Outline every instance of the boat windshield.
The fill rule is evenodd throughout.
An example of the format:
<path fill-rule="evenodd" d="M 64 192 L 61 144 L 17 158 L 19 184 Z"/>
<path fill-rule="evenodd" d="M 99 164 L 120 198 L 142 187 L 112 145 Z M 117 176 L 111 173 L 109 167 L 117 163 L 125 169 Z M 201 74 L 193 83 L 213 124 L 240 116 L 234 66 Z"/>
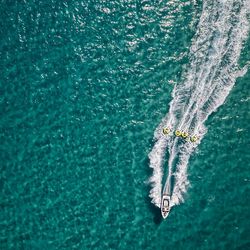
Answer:
<path fill-rule="evenodd" d="M 169 207 L 169 201 L 166 199 L 164 199 L 163 203 L 163 207 Z"/>

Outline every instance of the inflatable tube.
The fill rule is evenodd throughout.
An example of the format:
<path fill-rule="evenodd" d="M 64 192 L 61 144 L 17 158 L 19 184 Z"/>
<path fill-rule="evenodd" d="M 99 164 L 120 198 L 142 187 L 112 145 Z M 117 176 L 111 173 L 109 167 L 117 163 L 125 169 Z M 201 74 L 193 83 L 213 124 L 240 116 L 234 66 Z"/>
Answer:
<path fill-rule="evenodd" d="M 186 139 L 189 135 L 187 132 L 182 132 L 182 135 L 181 133 L 182 138 Z"/>
<path fill-rule="evenodd" d="M 191 142 L 196 142 L 198 140 L 197 136 L 193 136 L 190 138 Z"/>
<path fill-rule="evenodd" d="M 175 134 L 177 137 L 181 136 L 181 134 L 182 134 L 180 130 L 177 130 L 176 129 Z"/>
<path fill-rule="evenodd" d="M 163 128 L 163 134 L 166 135 L 170 133 L 170 129 L 168 128 Z"/>

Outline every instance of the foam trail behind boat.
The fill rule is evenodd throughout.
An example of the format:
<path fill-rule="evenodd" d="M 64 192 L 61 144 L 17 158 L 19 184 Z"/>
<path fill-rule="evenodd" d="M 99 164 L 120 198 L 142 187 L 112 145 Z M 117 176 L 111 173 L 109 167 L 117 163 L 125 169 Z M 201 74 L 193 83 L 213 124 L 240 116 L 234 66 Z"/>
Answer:
<path fill-rule="evenodd" d="M 246 72 L 247 68 L 239 69 L 238 63 L 243 44 L 247 38 L 249 30 L 249 23 L 247 17 L 250 12 L 250 5 L 248 0 L 203 0 L 203 8 L 196 34 L 192 42 L 189 56 L 190 60 L 190 64 L 187 71 L 183 75 L 184 81 L 177 84 L 174 88 L 168 114 L 165 116 L 155 132 L 154 137 L 156 141 L 154 146 L 149 155 L 150 161 L 150 165 L 153 169 L 153 174 L 150 180 L 152 185 L 150 196 L 154 205 L 159 206 L 163 189 L 169 184 L 167 183 L 163 186 L 162 180 L 164 175 L 163 170 L 165 152 L 167 149 L 169 153 L 168 170 L 168 176 L 173 175 L 175 180 L 171 200 L 171 206 L 178 204 L 183 200 L 183 195 L 186 191 L 188 183 L 187 172 L 188 162 L 191 155 L 198 143 L 183 142 L 178 138 L 164 136 L 162 133 L 162 127 L 169 127 L 186 131 L 190 134 L 194 134 L 200 137 L 199 144 L 206 132 L 205 122 L 211 113 L 215 111 L 219 106 L 223 104 L 230 91 L 234 85 L 237 77 L 242 76 Z"/>

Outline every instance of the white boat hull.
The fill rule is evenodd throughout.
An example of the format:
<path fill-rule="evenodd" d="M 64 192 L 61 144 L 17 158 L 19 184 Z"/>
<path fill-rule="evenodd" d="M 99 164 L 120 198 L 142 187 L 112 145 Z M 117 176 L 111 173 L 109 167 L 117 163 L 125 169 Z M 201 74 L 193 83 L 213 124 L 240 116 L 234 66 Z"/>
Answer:
<path fill-rule="evenodd" d="M 161 212 L 162 216 L 164 219 L 167 218 L 168 214 L 169 216 L 170 208 L 170 196 L 166 194 L 163 194 L 161 202 Z"/>

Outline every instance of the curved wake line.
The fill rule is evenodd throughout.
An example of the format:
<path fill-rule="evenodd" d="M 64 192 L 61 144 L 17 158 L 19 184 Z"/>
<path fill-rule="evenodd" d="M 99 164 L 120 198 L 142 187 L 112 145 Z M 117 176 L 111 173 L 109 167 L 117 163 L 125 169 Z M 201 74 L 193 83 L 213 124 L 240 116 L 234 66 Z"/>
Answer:
<path fill-rule="evenodd" d="M 189 158 L 194 150 L 198 145 L 187 142 L 182 142 L 177 138 L 167 137 L 162 134 L 162 129 L 169 126 L 173 130 L 177 129 L 198 135 L 201 141 L 206 132 L 206 128 L 204 124 L 210 114 L 216 111 L 218 107 L 222 105 L 235 83 L 237 77 L 242 76 L 247 72 L 247 66 L 239 70 L 238 62 L 243 45 L 243 43 L 247 38 L 249 30 L 249 23 L 246 16 L 250 13 L 250 7 L 246 0 L 203 0 L 203 8 L 196 35 L 194 37 L 190 51 L 190 67 L 184 74 L 184 82 L 176 84 L 172 93 L 172 99 L 168 113 L 163 119 L 155 131 L 154 135 L 155 143 L 152 150 L 149 154 L 150 166 L 153 170 L 153 174 L 149 180 L 152 187 L 149 195 L 156 206 L 160 206 L 162 193 L 168 189 L 171 183 L 171 177 L 174 177 L 174 184 L 172 188 L 171 202 L 171 206 L 176 205 L 183 201 L 183 196 L 189 183 L 187 176 L 187 170 Z M 163 185 L 165 153 L 167 149 L 169 153 L 168 168 L 166 183 Z"/>

